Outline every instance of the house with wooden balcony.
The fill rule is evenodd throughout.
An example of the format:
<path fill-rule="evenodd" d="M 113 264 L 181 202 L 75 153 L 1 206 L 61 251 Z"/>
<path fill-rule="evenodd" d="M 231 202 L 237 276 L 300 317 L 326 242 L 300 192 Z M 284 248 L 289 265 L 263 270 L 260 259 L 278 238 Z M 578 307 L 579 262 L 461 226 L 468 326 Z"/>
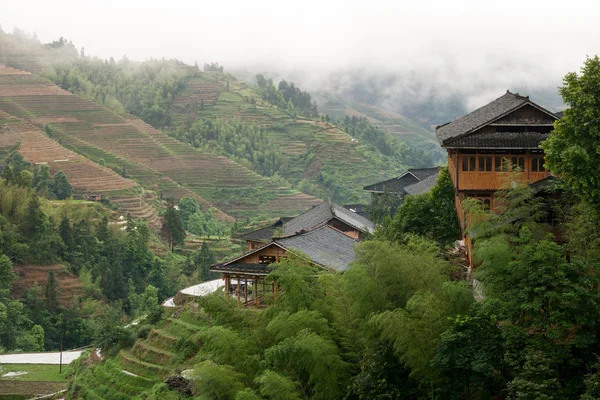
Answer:
<path fill-rule="evenodd" d="M 212 266 L 211 271 L 220 272 L 225 283 L 225 294 L 237 298 L 239 302 L 245 305 L 260 305 L 265 297 L 276 295 L 278 290 L 274 283 L 267 284 L 265 279 L 271 270 L 270 264 L 278 262 L 281 258 L 291 253 L 324 270 L 339 272 L 343 272 L 354 259 L 354 245 L 367 235 L 374 232 L 374 225 L 370 220 L 349 209 L 330 202 L 324 202 L 293 218 L 282 218 L 270 226 L 245 234 L 248 245 L 248 252 L 237 258 Z"/>
<path fill-rule="evenodd" d="M 334 272 L 344 272 L 355 257 L 354 248 L 358 240 L 327 224 L 323 224 L 309 231 L 302 231 L 289 236 L 274 238 L 268 243 L 226 262 L 214 265 L 209 269 L 213 272 L 220 272 L 225 283 L 224 295 L 236 298 L 240 304 L 259 306 L 265 302 L 265 298 L 276 295 L 279 290 L 274 282 L 267 282 L 266 278 L 271 270 L 270 264 L 276 263 L 286 256 L 292 254 L 321 269 Z"/>
<path fill-rule="evenodd" d="M 539 144 L 547 138 L 559 116 L 534 103 L 527 97 L 508 91 L 503 96 L 480 108 L 464 116 L 436 128 L 436 134 L 441 146 L 448 151 L 448 167 L 455 189 L 456 207 L 463 232 L 466 228 L 466 221 L 461 205 L 462 201 L 467 198 L 476 198 L 482 201 L 483 205 L 493 210 L 496 206 L 494 195 L 509 179 L 517 179 L 521 182 L 529 184 L 541 181 L 549 177 L 549 173 L 544 164 L 544 153 Z"/>

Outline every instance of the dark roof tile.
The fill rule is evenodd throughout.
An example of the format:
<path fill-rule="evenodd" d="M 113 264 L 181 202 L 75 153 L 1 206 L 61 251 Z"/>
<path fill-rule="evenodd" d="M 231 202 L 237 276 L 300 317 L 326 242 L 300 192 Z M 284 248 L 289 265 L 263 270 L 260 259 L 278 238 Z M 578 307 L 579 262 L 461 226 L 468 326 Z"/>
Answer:
<path fill-rule="evenodd" d="M 355 258 L 354 247 L 358 242 L 334 228 L 325 225 L 314 230 L 285 238 L 275 240 L 276 243 L 290 251 L 294 249 L 298 249 L 316 263 L 324 267 L 341 272 L 346 270 L 348 266 Z"/>
<path fill-rule="evenodd" d="M 333 218 L 336 218 L 360 231 L 370 233 L 374 231 L 373 223 L 364 217 L 333 203 L 323 202 L 289 221 L 284 224 L 284 235 L 289 236 L 304 231 L 308 231 L 321 225 L 326 223 Z"/>
<path fill-rule="evenodd" d="M 439 172 L 434 175 L 432 175 L 423 180 L 412 185 L 408 186 L 404 188 L 405 193 L 409 195 L 416 195 L 420 194 L 425 193 L 431 190 L 436 183 L 439 175 Z"/>
<path fill-rule="evenodd" d="M 486 105 L 477 109 L 472 112 L 449 123 L 436 127 L 436 135 L 440 143 L 445 146 L 449 140 L 471 132 L 521 107 L 526 104 L 530 104 L 555 117 L 555 115 L 530 101 L 528 97 L 518 95 L 507 91 L 506 94 Z"/>
<path fill-rule="evenodd" d="M 261 264 L 243 263 L 235 262 L 228 264 L 223 264 L 215 265 L 211 267 L 211 271 L 237 272 L 242 273 L 252 273 L 257 274 L 264 275 L 268 274 L 271 270 L 268 264 Z"/>
<path fill-rule="evenodd" d="M 526 148 L 528 149 L 539 148 L 540 143 L 549 137 L 547 133 L 529 132 L 493 132 L 491 133 L 481 133 L 459 137 L 455 139 L 451 139 L 446 142 L 444 146 L 451 148 Z"/>

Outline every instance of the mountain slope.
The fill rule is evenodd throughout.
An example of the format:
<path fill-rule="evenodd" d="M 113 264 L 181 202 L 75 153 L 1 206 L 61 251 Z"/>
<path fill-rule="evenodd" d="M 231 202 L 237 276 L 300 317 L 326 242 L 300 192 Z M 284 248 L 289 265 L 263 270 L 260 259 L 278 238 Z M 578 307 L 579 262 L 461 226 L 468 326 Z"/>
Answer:
<path fill-rule="evenodd" d="M 47 80 L 31 74 L 1 74 L 0 79 L 0 110 L 20 120 L 22 131 L 31 134 L 35 128 L 45 128 L 63 145 L 97 163 L 102 163 L 135 180 L 147 190 L 162 196 L 179 196 L 193 192 L 203 205 L 219 207 L 221 219 L 230 219 L 229 215 L 240 217 L 255 216 L 259 214 L 278 215 L 289 215 L 297 213 L 319 202 L 319 200 L 275 183 L 224 157 L 200 151 L 174 139 L 135 118 L 127 119 L 94 103 L 62 90 Z M 78 189 L 84 194 L 102 190 L 102 186 L 86 186 L 84 174 L 73 172 L 69 179 L 82 180 Z M 57 142 L 47 139 L 48 153 L 43 160 L 34 157 L 35 151 L 28 155 L 33 162 L 46 162 L 57 153 L 50 146 L 58 146 Z M 106 168 L 90 163 L 100 171 L 110 171 L 112 181 L 107 190 L 123 189 L 116 183 L 124 179 Z M 75 157 L 65 150 L 70 163 Z"/>

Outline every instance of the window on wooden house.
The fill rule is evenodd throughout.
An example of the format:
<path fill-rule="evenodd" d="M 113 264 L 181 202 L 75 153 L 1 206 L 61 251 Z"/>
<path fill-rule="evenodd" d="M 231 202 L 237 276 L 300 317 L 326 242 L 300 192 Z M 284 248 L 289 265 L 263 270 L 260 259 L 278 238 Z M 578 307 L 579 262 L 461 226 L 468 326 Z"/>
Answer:
<path fill-rule="evenodd" d="M 471 156 L 470 158 L 469 156 L 469 171 L 476 171 L 476 158 L 475 156 Z"/>
<path fill-rule="evenodd" d="M 538 158 L 534 157 L 531 160 L 531 171 L 534 172 L 538 172 Z"/>
<path fill-rule="evenodd" d="M 468 171 L 468 157 L 462 157 L 462 171 L 464 172 Z"/>
<path fill-rule="evenodd" d="M 477 169 L 481 172 L 491 172 L 492 170 L 492 161 L 493 157 L 491 156 L 480 156 L 479 159 L 479 169 Z"/>
<path fill-rule="evenodd" d="M 485 210 L 489 210 L 491 207 L 491 200 L 489 199 L 483 199 L 483 206 Z"/>
<path fill-rule="evenodd" d="M 277 261 L 276 256 L 260 255 L 259 258 L 259 264 L 269 264 L 274 263 Z"/>
<path fill-rule="evenodd" d="M 532 167 L 531 171 L 534 172 L 545 172 L 544 162 L 544 158 L 538 157 L 533 157 L 531 160 Z"/>
<path fill-rule="evenodd" d="M 511 162 L 512 165 L 511 166 L 513 171 L 524 171 L 525 164 L 525 160 L 524 157 L 512 157 Z"/>
<path fill-rule="evenodd" d="M 498 172 L 507 172 L 509 171 L 508 160 L 506 157 L 498 156 L 495 159 L 495 170 Z"/>

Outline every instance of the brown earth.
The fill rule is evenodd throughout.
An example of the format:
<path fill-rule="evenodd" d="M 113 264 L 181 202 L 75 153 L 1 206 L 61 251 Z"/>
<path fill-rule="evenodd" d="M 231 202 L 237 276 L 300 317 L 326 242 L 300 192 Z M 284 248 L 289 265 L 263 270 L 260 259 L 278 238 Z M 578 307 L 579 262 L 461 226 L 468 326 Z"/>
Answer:
<path fill-rule="evenodd" d="M 42 266 L 27 264 L 15 266 L 14 270 L 18 278 L 13 285 L 11 293 L 17 298 L 21 298 L 30 287 L 36 282 L 42 287 L 46 286 L 49 271 L 55 271 L 60 297 L 60 301 L 63 306 L 69 306 L 72 301 L 76 301 L 79 297 L 83 297 L 83 285 L 78 277 L 68 272 L 64 266 L 58 265 L 48 265 Z"/>

